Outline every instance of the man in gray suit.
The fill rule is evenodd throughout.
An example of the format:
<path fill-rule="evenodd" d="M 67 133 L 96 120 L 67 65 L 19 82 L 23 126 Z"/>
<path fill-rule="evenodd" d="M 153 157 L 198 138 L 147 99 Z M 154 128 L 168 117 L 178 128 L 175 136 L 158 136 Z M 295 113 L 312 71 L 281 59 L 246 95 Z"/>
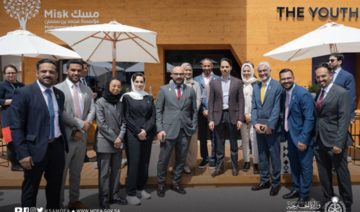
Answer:
<path fill-rule="evenodd" d="M 334 165 L 336 171 L 339 188 L 340 199 L 345 205 L 347 212 L 351 210 L 351 206 L 353 202 L 351 182 L 347 162 L 347 156 L 348 146 L 352 145 L 352 140 L 349 135 L 348 130 L 351 114 L 351 101 L 348 92 L 343 88 L 332 82 L 333 75 L 330 68 L 327 63 L 321 63 L 316 66 L 315 71 L 316 79 L 320 87 L 317 91 L 316 100 L 317 118 L 315 128 L 315 141 L 314 152 L 316 158 L 321 187 L 327 202 L 331 201 L 335 195 L 332 185 L 332 165 Z M 331 204 L 326 204 L 323 211 L 327 211 Z"/>
<path fill-rule="evenodd" d="M 181 178 L 190 141 L 191 136 L 194 134 L 197 128 L 197 114 L 196 95 L 194 89 L 183 84 L 184 80 L 184 70 L 179 66 L 173 68 L 172 77 L 175 83 L 168 84 L 161 87 L 157 96 L 156 109 L 156 118 L 157 136 L 161 143 L 160 152 L 157 169 L 158 187 L 157 193 L 159 197 L 165 197 L 165 192 L 164 187 L 168 164 L 172 152 L 175 147 L 175 156 L 176 160 L 174 170 L 174 175 L 171 186 L 171 189 L 181 194 L 186 194 L 186 191 L 178 185 Z"/>
<path fill-rule="evenodd" d="M 62 191 L 60 200 L 60 204 L 63 205 L 64 199 L 64 192 L 66 177 L 69 169 L 69 202 L 68 207 L 70 210 L 81 209 L 89 209 L 79 201 L 79 193 L 80 177 L 86 151 L 88 136 L 88 130 L 95 117 L 95 107 L 91 89 L 79 82 L 83 68 L 83 63 L 79 60 L 69 60 L 66 66 L 67 77 L 65 81 L 56 85 L 55 87 L 61 90 L 65 95 L 65 99 L 63 116 L 67 138 L 69 142 L 69 151 L 65 156 L 65 165 L 63 175 Z"/>

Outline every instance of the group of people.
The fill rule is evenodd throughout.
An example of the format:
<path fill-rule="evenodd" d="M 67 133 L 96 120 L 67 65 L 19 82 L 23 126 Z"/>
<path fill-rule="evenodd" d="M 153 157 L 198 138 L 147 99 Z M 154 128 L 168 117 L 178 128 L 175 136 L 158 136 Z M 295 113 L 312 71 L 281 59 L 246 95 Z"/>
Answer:
<path fill-rule="evenodd" d="M 292 178 L 294 183 L 293 190 L 282 198 L 298 198 L 298 205 L 303 205 L 308 201 L 310 189 L 312 185 L 312 159 L 315 154 L 319 171 L 320 183 L 326 199 L 330 200 L 334 195 L 332 184 L 332 165 L 337 173 L 340 192 L 340 198 L 346 206 L 347 211 L 351 211 L 352 197 L 350 176 L 347 166 L 347 146 L 351 145 L 352 141 L 348 131 L 349 124 L 353 124 L 355 115 L 355 82 L 353 76 L 341 68 L 344 58 L 341 54 L 335 53 L 330 56 L 328 63 L 321 63 L 315 67 L 316 79 L 320 87 L 314 99 L 308 91 L 295 83 L 295 76 L 291 69 L 282 69 L 279 74 L 280 82 L 271 78 L 271 71 L 269 62 L 260 62 L 256 68 L 259 79 L 255 77 L 254 66 L 251 62 L 245 62 L 241 68 L 241 80 L 231 76 L 232 61 L 226 58 L 221 59 L 220 66 L 221 76 L 216 76 L 212 71 L 213 65 L 210 59 L 206 58 L 201 63 L 203 73 L 193 79 L 191 64 L 187 63 L 174 67 L 171 74 L 173 80 L 159 89 L 155 105 L 153 97 L 144 91 L 145 85 L 145 75 L 136 72 L 131 78 L 132 91 L 121 95 L 121 82 L 115 78 L 108 79 L 102 96 L 95 103 L 91 89 L 81 82 L 81 76 L 84 70 L 84 62 L 77 60 L 69 60 L 66 67 L 67 79 L 53 87 L 57 77 L 57 69 L 54 61 L 47 59 L 37 62 L 37 81 L 25 87 L 10 77 L 0 84 L 0 90 L 4 86 L 9 93 L 6 97 L 0 95 L 0 103 L 12 121 L 4 125 L 12 130 L 10 135 L 17 157 L 13 160 L 14 164 L 18 161 L 24 170 L 24 180 L 22 188 L 22 207 L 36 207 L 36 198 L 42 173 L 47 181 L 46 189 L 47 209 L 63 208 L 65 181 L 69 172 L 69 209 L 88 209 L 79 200 L 80 175 L 84 161 L 90 124 L 96 118 L 97 126 L 94 145 L 98 160 L 99 199 L 100 207 L 108 210 L 113 203 L 139 205 L 142 199 L 150 199 L 151 195 L 145 191 L 147 181 L 152 142 L 155 136 L 161 142 L 157 170 L 158 187 L 157 194 L 160 198 L 165 196 L 165 180 L 169 164 L 173 167 L 173 176 L 170 189 L 181 194 L 187 193 L 179 184 L 183 172 L 190 173 L 192 167 L 196 166 L 197 140 L 199 139 L 202 160 L 198 167 L 203 168 L 209 164 L 209 169 L 215 169 L 211 176 L 215 177 L 224 173 L 225 140 L 226 131 L 230 141 L 232 175 L 238 176 L 238 158 L 237 131 L 241 132 L 244 161 L 243 172 L 250 170 L 249 143 L 251 143 L 253 160 L 253 173 L 260 173 L 260 183 L 254 186 L 252 190 L 271 188 L 270 195 L 274 196 L 278 194 L 280 186 L 281 164 L 280 155 L 280 135 L 287 140 Z M 128 164 L 126 184 L 126 199 L 119 196 L 122 152 L 125 148 Z M 10 72 L 17 72 L 15 67 L 8 67 L 3 71 L 6 76 L 11 76 Z M 208 130 L 210 130 L 211 152 L 209 157 L 207 143 Z M 270 160 L 272 169 L 270 174 Z"/>

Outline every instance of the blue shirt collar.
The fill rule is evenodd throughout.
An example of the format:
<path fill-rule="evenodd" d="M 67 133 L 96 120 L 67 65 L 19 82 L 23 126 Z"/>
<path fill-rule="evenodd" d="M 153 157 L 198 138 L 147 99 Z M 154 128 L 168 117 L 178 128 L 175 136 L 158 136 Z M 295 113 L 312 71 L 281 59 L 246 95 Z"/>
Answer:
<path fill-rule="evenodd" d="M 174 83 L 176 82 L 173 82 L 174 87 L 176 90 L 178 86 Z M 181 84 L 180 88 L 183 89 L 184 84 Z"/>
<path fill-rule="evenodd" d="M 271 76 L 266 82 L 265 80 L 265 84 L 268 85 L 269 85 L 269 84 L 271 80 Z M 262 83 L 264 83 L 263 81 Z"/>

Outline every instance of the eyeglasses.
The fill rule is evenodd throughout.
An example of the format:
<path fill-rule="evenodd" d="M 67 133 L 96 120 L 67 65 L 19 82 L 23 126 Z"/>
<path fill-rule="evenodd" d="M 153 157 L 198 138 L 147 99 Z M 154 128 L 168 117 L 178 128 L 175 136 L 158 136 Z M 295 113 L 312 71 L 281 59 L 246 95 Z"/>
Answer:
<path fill-rule="evenodd" d="M 336 60 L 334 59 L 328 59 L 327 62 L 330 62 L 332 63 Z"/>
<path fill-rule="evenodd" d="M 15 72 L 10 72 L 6 73 L 6 75 L 15 75 L 17 73 Z"/>
<path fill-rule="evenodd" d="M 183 76 L 185 74 L 183 73 L 172 73 L 172 75 L 177 76 Z"/>

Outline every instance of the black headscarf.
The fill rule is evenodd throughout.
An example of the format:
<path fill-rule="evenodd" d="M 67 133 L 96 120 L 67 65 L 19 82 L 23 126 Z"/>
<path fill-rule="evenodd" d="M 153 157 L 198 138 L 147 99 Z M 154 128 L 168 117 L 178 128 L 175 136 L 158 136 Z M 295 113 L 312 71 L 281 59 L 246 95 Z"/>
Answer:
<path fill-rule="evenodd" d="M 115 105 L 116 104 L 120 101 L 121 94 L 119 93 L 118 95 L 114 95 L 110 92 L 109 87 L 112 80 L 116 80 L 121 81 L 115 78 L 110 78 L 106 83 L 105 89 L 104 89 L 102 97 L 108 102 L 111 104 Z"/>

